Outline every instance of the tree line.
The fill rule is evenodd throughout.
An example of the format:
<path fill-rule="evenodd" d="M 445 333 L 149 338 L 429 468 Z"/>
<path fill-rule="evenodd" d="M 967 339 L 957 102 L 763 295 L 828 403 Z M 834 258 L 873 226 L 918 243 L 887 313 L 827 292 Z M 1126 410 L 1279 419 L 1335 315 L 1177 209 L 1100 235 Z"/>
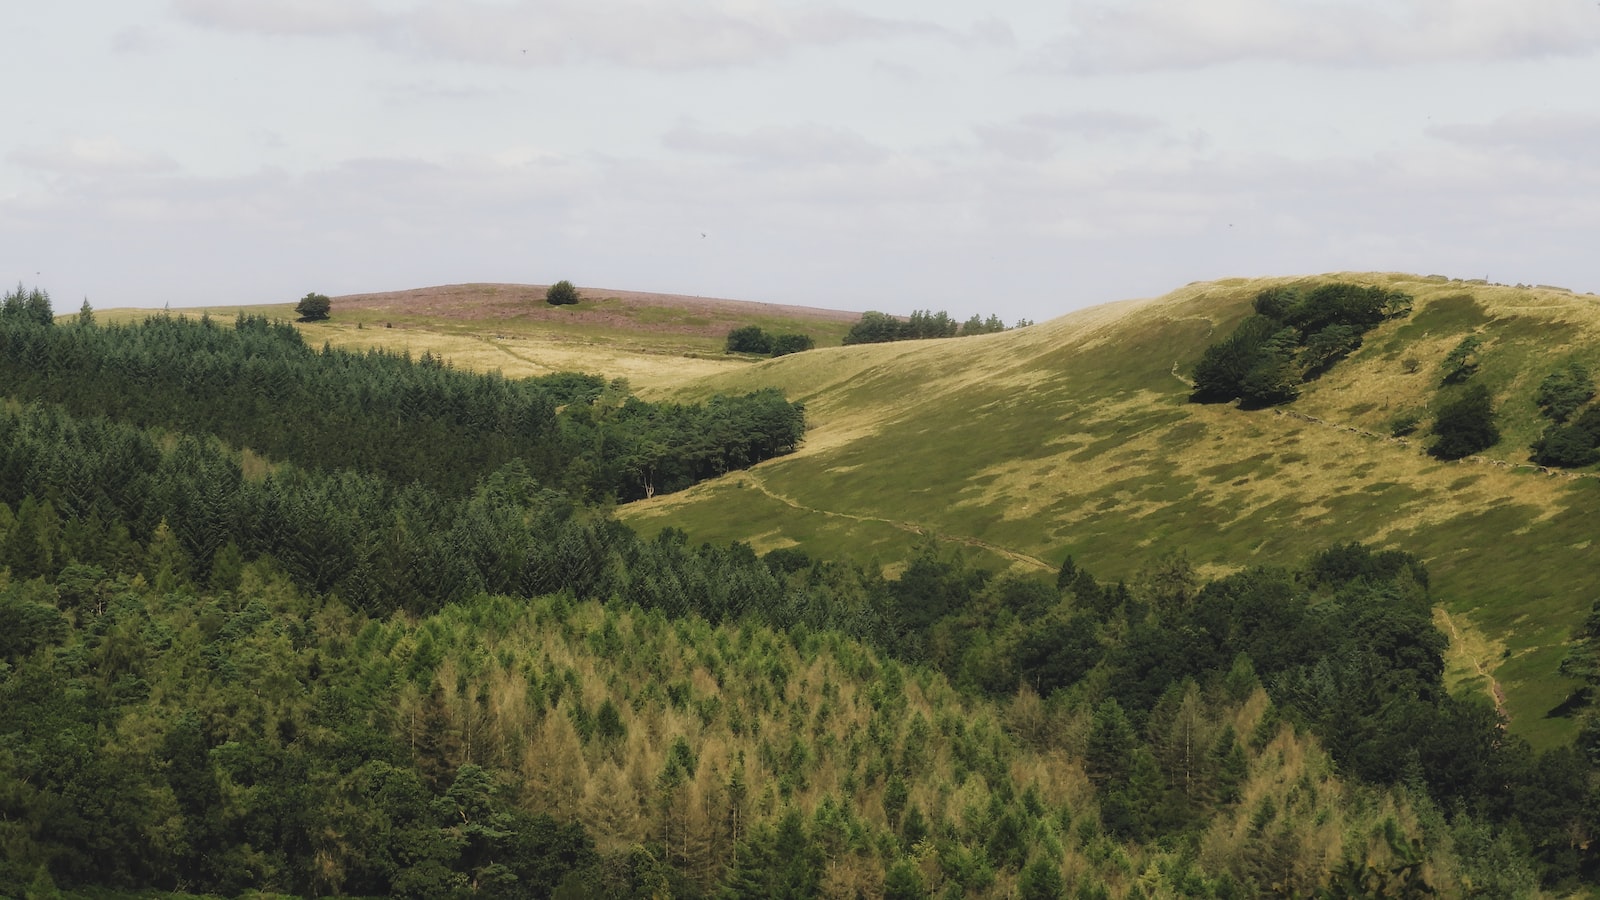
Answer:
<path fill-rule="evenodd" d="M 157 316 L 126 326 L 50 326 L 47 315 L 26 312 L 31 301 L 7 299 L 0 315 L 0 378 L 12 398 L 56 403 L 81 415 L 110 415 L 135 424 L 216 437 L 270 458 L 324 471 L 352 468 L 377 473 L 399 483 L 417 482 L 456 496 L 469 491 L 483 476 L 519 458 L 540 481 L 589 499 L 627 501 L 677 489 L 794 450 L 804 433 L 804 409 L 772 389 L 695 404 L 647 403 L 631 395 L 626 384 L 569 372 L 524 380 L 457 371 L 428 352 L 413 360 L 408 353 L 311 349 L 292 326 L 242 314 L 228 327 L 209 319 Z"/>
<path fill-rule="evenodd" d="M 909 317 L 903 318 L 875 311 L 866 311 L 842 340 L 845 345 L 942 338 L 1002 332 L 1008 329 L 999 318 L 992 314 L 985 319 L 976 314 L 964 322 L 959 322 L 944 311 L 914 310 Z M 1021 319 L 1015 327 L 1023 327 L 1032 324 L 1030 320 Z"/>

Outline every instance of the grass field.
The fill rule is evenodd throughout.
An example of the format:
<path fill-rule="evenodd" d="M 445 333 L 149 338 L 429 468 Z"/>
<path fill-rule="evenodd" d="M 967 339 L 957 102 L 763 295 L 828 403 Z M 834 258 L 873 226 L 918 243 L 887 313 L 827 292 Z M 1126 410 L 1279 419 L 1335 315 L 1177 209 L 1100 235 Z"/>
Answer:
<path fill-rule="evenodd" d="M 682 527 L 694 541 L 747 541 L 761 551 L 783 546 L 895 568 L 926 534 L 986 566 L 1050 572 L 1069 554 L 1101 578 L 1130 578 L 1165 553 L 1183 552 L 1204 576 L 1254 564 L 1294 564 L 1335 541 L 1360 540 L 1414 551 L 1429 563 L 1443 629 L 1453 636 L 1449 678 L 1462 689 L 1505 704 L 1517 732 L 1542 745 L 1571 736 L 1572 721 L 1552 715 L 1571 687 L 1556 671 L 1573 626 L 1596 599 L 1590 544 L 1600 508 L 1600 479 L 1542 472 L 1526 464 L 1527 446 L 1543 427 L 1531 398 L 1542 377 L 1572 359 L 1600 372 L 1600 298 L 1549 288 L 1525 288 L 1399 275 L 1348 273 L 1328 277 L 1400 288 L 1417 298 L 1413 314 L 1370 332 L 1363 346 L 1281 411 L 1188 404 L 1186 377 L 1206 344 L 1231 331 L 1260 289 L 1292 278 L 1195 283 L 1163 297 L 1110 304 L 998 335 L 880 345 L 837 347 L 854 314 L 726 304 L 694 298 L 592 294 L 573 309 L 543 308 L 529 288 L 481 285 L 335 299 L 333 322 L 302 326 L 310 342 L 431 352 L 460 366 L 522 375 L 569 368 L 623 378 L 646 397 L 691 399 L 776 385 L 806 403 L 812 429 L 799 452 L 684 492 L 622 507 L 618 515 L 643 532 Z M 1503 441 L 1479 458 L 1445 464 L 1425 455 L 1423 439 L 1443 357 L 1469 333 L 1483 340 L 1480 379 L 1495 392 Z M 767 362 L 722 355 L 722 336 L 741 324 L 813 333 L 820 349 Z M 1388 437 L 1389 421 L 1406 409 L 1424 413 L 1423 430 L 1408 441 Z M 250 309 L 289 317 L 288 305 Z"/>

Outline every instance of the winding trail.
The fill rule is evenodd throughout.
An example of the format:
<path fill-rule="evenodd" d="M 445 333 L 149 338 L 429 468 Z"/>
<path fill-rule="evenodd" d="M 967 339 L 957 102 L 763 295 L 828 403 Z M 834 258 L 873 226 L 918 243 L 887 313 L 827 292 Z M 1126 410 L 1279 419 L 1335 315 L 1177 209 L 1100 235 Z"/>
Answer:
<path fill-rule="evenodd" d="M 753 468 L 743 472 L 752 485 L 769 498 L 799 511 L 853 521 L 883 524 L 916 535 L 930 536 L 939 541 L 959 544 L 989 551 L 1009 560 L 1046 571 L 1053 571 L 1056 567 L 1038 558 L 968 536 L 942 534 L 913 522 L 892 520 L 887 518 L 850 514 L 807 506 L 792 498 L 773 491 Z"/>
<path fill-rule="evenodd" d="M 1441 619 L 1448 628 L 1451 636 L 1451 647 L 1455 649 L 1457 655 L 1469 661 L 1477 673 L 1486 680 L 1488 693 L 1502 722 L 1510 722 L 1510 713 L 1506 706 L 1504 690 L 1492 675 L 1493 667 L 1487 666 L 1480 655 L 1472 652 L 1463 642 L 1461 633 L 1451 615 L 1442 607 L 1435 607 L 1436 618 Z"/>

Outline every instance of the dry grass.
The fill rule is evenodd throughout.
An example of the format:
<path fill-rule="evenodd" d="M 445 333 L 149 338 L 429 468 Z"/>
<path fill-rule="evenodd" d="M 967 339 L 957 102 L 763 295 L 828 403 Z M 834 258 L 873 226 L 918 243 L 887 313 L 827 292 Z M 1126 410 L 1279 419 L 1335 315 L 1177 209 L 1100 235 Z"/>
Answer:
<path fill-rule="evenodd" d="M 428 352 L 458 367 L 522 377 L 572 370 L 627 380 L 643 397 L 662 397 L 713 375 L 750 367 L 752 360 L 722 353 L 727 332 L 753 323 L 773 332 L 809 333 L 822 346 L 836 345 L 860 313 L 799 306 L 747 302 L 680 295 L 581 288 L 582 303 L 555 308 L 545 303 L 543 285 L 469 284 L 333 297 L 333 318 L 321 323 L 297 323 L 309 344 L 361 349 L 373 347 L 420 356 Z M 163 314 L 231 320 L 240 312 L 293 321 L 294 303 L 251 306 L 221 306 L 170 311 L 119 309 L 95 313 L 102 323 L 123 323 Z"/>
<path fill-rule="evenodd" d="M 513 378 L 575 371 L 598 374 L 608 379 L 624 378 L 642 394 L 661 395 L 721 372 L 749 367 L 749 361 L 721 355 L 664 352 L 642 344 L 596 344 L 554 332 L 441 334 L 413 329 L 392 333 L 388 329 L 358 328 L 342 323 L 319 323 L 300 326 L 309 342 L 326 341 L 336 347 L 348 349 L 380 348 L 391 351 L 405 351 L 418 358 L 424 351 L 443 358 L 455 367 L 477 371 L 496 371 Z"/>

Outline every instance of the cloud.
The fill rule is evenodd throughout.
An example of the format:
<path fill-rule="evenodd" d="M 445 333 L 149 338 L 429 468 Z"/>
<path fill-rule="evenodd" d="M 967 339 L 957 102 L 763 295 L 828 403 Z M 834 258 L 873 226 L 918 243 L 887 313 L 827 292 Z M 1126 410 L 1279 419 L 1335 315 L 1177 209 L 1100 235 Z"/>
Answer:
<path fill-rule="evenodd" d="M 1013 48 L 1018 44 L 1015 34 L 1009 23 L 1002 19 L 992 16 L 976 22 L 971 26 L 968 32 L 972 40 L 982 44 L 1004 48 Z"/>
<path fill-rule="evenodd" d="M 148 54 L 160 51 L 166 43 L 146 28 L 139 26 L 128 26 L 120 29 L 111 37 L 111 49 L 118 54 Z"/>
<path fill-rule="evenodd" d="M 1592 56 L 1600 49 L 1600 9 L 1588 2 L 1562 0 L 1534 3 L 1507 3 L 1502 0 L 1392 0 L 1383 4 L 1354 0 L 1214 0 L 1204 3 L 1178 0 L 1079 0 L 1072 5 L 1073 31 L 1047 44 L 1038 60 L 1041 67 L 1081 74 L 1188 69 L 1241 61 L 1269 61 L 1334 66 L 1395 65 L 1452 61 L 1482 61 Z"/>
<path fill-rule="evenodd" d="M 1037 161 L 1051 158 L 1060 153 L 1066 144 L 1073 141 L 1096 143 L 1122 142 L 1152 135 L 1162 130 L 1162 122 L 1153 118 L 1108 110 L 1087 110 L 1062 113 L 1034 114 L 1024 116 L 1010 123 L 973 126 L 973 131 L 982 146 L 1009 158 L 1026 161 Z"/>
<path fill-rule="evenodd" d="M 392 14 L 382 12 L 363 0 L 274 0 L 268 3 L 257 0 L 174 0 L 174 7 L 181 17 L 194 24 L 225 30 L 270 35 L 324 35 L 354 33 L 371 33 L 393 27 L 399 19 Z"/>
<path fill-rule="evenodd" d="M 696 0 L 674 4 L 644 0 L 553 0 L 492 3 L 475 0 L 426 0 L 402 12 L 383 12 L 360 0 L 297 0 L 267 4 L 246 0 L 176 0 L 178 13 L 192 23 L 225 30 L 270 35 L 359 35 L 390 49 L 424 56 L 486 64 L 531 67 L 595 62 L 647 69 L 670 70 L 754 65 L 782 57 L 798 49 L 910 36 L 949 35 L 943 28 L 922 22 L 871 16 L 828 5 L 783 6 L 739 0 Z M 980 27 L 979 33 L 993 40 L 999 35 L 993 23 Z"/>
<path fill-rule="evenodd" d="M 1564 113 L 1520 112 L 1503 116 L 1488 124 L 1455 124 L 1432 126 L 1427 131 L 1427 135 L 1464 147 L 1492 150 L 1510 150 L 1533 157 L 1568 159 L 1587 163 L 1593 160 L 1600 142 L 1600 116 Z"/>
<path fill-rule="evenodd" d="M 740 134 L 705 130 L 691 122 L 683 122 L 662 136 L 662 144 L 670 149 L 695 153 L 732 157 L 754 163 L 790 166 L 797 165 L 873 165 L 888 157 L 887 151 L 850 130 L 815 124 L 780 127 L 767 127 Z"/>
<path fill-rule="evenodd" d="M 945 159 L 886 153 L 855 132 L 822 126 L 725 131 L 687 121 L 667 133 L 675 151 L 660 159 L 507 148 L 430 159 L 364 158 L 303 173 L 267 170 L 230 179 L 171 172 L 129 177 L 39 179 L 20 200 L 0 196 L 0 248 L 15 277 L 39 271 L 52 293 L 109 306 L 283 301 L 313 290 L 331 294 L 469 281 L 545 283 L 561 277 L 588 284 L 863 309 L 933 308 L 1044 319 L 1076 305 L 1157 293 L 1203 277 L 1380 269 L 1597 288 L 1587 244 L 1600 227 L 1600 159 L 1571 158 L 1554 165 L 1500 140 L 1499 121 L 1382 153 L 1299 160 L 1265 152 L 1196 154 L 1164 152 L 1168 128 L 1108 110 L 1023 117 L 1008 126 L 1067 142 L 1074 128 L 1105 125 L 1111 153 L 1066 154 L 1029 165 L 959 149 Z M 1514 119 L 1537 146 L 1561 120 L 1528 116 Z M 1121 132 L 1150 152 L 1122 153 Z M 1583 119 L 1563 141 L 1596 124 Z"/>
<path fill-rule="evenodd" d="M 7 154 L 6 160 L 17 165 L 58 174 L 83 175 L 146 175 L 170 172 L 179 168 L 171 157 L 134 150 L 112 138 L 79 138 L 52 145 L 37 145 L 21 147 Z"/>

